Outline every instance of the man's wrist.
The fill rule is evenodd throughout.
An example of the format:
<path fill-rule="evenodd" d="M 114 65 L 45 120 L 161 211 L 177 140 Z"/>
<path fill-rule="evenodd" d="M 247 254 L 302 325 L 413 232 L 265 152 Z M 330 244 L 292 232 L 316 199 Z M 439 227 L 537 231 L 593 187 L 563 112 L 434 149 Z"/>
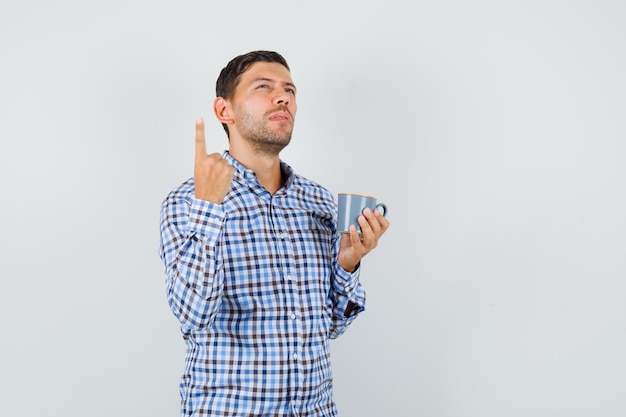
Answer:
<path fill-rule="evenodd" d="M 355 272 L 359 267 L 360 265 L 360 261 L 355 264 L 356 265 L 345 266 L 341 265 L 343 269 L 347 272 L 351 274 Z"/>

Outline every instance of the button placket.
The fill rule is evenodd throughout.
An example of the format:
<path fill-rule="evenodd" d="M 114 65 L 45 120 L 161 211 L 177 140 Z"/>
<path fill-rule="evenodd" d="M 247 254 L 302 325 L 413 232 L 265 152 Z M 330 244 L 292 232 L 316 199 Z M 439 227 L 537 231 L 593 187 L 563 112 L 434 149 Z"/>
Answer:
<path fill-rule="evenodd" d="M 281 261 L 284 283 L 284 318 L 289 324 L 288 340 L 290 367 L 290 388 L 294 393 L 298 391 L 301 383 L 301 373 L 303 372 L 301 360 L 301 354 L 302 344 L 301 340 L 303 333 L 302 323 L 299 319 L 298 312 L 300 308 L 300 303 L 295 271 L 295 253 L 290 236 L 289 232 L 293 226 L 289 221 L 284 208 L 279 203 L 285 201 L 283 198 L 273 198 L 271 210 L 273 224 L 275 229 L 276 243 Z"/>

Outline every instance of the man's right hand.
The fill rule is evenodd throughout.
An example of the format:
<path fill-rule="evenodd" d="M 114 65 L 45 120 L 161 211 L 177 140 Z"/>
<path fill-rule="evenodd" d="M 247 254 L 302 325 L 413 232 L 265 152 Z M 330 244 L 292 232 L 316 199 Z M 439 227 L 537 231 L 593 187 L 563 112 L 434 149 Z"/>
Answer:
<path fill-rule="evenodd" d="M 234 168 L 218 153 L 207 154 L 203 119 L 199 117 L 196 121 L 195 156 L 194 178 L 195 184 L 195 197 L 204 200 L 219 204 L 223 202 L 225 196 L 230 188 L 234 173 Z"/>

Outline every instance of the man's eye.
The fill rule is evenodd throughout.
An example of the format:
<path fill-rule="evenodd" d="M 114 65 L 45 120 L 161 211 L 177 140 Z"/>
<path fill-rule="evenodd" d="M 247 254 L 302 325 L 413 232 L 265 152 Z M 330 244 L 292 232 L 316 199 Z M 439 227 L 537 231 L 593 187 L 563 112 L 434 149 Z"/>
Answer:
<path fill-rule="evenodd" d="M 294 89 L 290 88 L 287 88 L 286 91 L 291 94 L 295 95 L 295 93 L 296 93 Z"/>

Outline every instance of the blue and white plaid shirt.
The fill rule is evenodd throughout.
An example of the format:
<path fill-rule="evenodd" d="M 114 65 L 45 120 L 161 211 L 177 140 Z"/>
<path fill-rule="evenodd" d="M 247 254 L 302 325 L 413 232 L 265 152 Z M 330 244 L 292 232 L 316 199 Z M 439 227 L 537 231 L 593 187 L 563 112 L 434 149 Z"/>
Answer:
<path fill-rule="evenodd" d="M 257 416 L 337 416 L 337 410 L 333 399 L 329 341 L 341 335 L 365 306 L 365 293 L 358 279 L 359 272 L 347 273 L 338 263 L 339 235 L 336 231 L 336 206 L 332 195 L 323 187 L 294 173 L 293 169 L 283 162 L 281 168 L 286 179 L 285 186 L 272 195 L 260 185 L 254 172 L 245 168 L 226 152 L 224 156 L 235 169 L 233 181 L 222 205 L 195 199 L 193 178 L 170 192 L 162 205 L 160 256 L 165 265 L 168 303 L 178 320 L 187 346 L 186 367 L 181 382 L 182 415 Z"/>

